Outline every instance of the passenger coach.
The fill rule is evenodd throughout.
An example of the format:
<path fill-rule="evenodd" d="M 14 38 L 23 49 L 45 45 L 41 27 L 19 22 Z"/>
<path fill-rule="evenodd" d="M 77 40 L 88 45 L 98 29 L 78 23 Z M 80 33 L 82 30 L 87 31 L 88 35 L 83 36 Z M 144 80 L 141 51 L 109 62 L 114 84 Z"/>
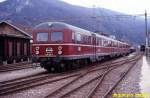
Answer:
<path fill-rule="evenodd" d="M 68 24 L 60 22 L 48 22 L 37 25 L 33 31 L 33 45 L 32 49 L 33 57 L 33 62 L 40 62 L 42 67 L 46 68 L 45 69 L 53 71 L 57 69 L 58 70 L 70 69 L 76 67 L 80 67 L 81 65 L 85 65 L 91 62 L 99 61 L 105 58 L 114 57 L 128 54 L 130 51 L 129 52 L 130 45 L 127 43 L 123 42 L 104 36 L 85 30 Z"/>

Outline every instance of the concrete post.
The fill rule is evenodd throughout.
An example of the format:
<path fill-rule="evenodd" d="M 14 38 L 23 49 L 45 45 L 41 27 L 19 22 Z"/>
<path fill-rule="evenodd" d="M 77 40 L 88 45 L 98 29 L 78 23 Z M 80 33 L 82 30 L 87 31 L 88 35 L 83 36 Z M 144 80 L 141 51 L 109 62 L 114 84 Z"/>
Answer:
<path fill-rule="evenodd" d="M 3 65 L 7 65 L 7 61 L 3 61 Z"/>
<path fill-rule="evenodd" d="M 13 64 L 17 63 L 16 62 L 16 60 L 13 60 Z"/>
<path fill-rule="evenodd" d="M 27 61 L 30 62 L 30 58 L 27 58 Z"/>
<path fill-rule="evenodd" d="M 21 62 L 23 62 L 23 59 L 21 59 Z"/>

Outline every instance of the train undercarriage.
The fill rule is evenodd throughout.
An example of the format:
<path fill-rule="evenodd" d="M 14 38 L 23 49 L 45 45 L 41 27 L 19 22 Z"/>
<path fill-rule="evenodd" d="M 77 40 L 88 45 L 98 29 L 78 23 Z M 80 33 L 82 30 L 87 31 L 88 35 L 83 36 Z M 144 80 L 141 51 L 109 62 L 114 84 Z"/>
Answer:
<path fill-rule="evenodd" d="M 40 57 L 42 58 L 33 57 L 33 63 L 38 63 L 36 62 L 40 63 L 40 66 L 50 72 L 59 72 L 71 70 L 76 69 L 87 66 L 87 65 L 89 66 L 93 64 L 93 63 L 100 62 L 104 62 L 108 60 L 124 56 L 128 55 L 130 53 L 125 53 L 127 54 L 112 55 L 110 56 L 111 55 L 100 56 L 95 59 L 96 60 L 92 60 L 93 58 L 91 59 L 90 57 L 77 59 L 69 59 L 62 57 L 58 57 L 60 56 L 53 58 L 55 57 Z"/>

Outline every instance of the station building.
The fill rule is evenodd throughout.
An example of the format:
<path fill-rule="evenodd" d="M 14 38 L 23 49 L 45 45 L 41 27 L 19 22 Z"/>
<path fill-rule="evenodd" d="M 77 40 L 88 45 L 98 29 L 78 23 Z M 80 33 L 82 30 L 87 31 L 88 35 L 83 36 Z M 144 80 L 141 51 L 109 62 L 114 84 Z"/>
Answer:
<path fill-rule="evenodd" d="M 10 22 L 3 21 L 5 22 L 0 22 L 0 62 L 1 64 L 14 63 L 28 60 L 30 57 L 31 52 L 30 49 L 31 48 L 30 44 L 31 36 L 27 33 L 14 25 L 9 23 Z"/>

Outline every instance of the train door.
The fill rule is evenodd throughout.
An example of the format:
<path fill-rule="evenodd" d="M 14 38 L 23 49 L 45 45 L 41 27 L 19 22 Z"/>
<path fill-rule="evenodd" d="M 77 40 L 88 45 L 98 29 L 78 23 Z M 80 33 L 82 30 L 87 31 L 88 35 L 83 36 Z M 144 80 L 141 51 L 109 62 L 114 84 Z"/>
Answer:
<path fill-rule="evenodd" d="M 92 44 L 93 50 L 92 48 L 93 52 L 93 60 L 91 61 L 96 61 L 96 35 L 94 34 L 92 34 Z"/>

